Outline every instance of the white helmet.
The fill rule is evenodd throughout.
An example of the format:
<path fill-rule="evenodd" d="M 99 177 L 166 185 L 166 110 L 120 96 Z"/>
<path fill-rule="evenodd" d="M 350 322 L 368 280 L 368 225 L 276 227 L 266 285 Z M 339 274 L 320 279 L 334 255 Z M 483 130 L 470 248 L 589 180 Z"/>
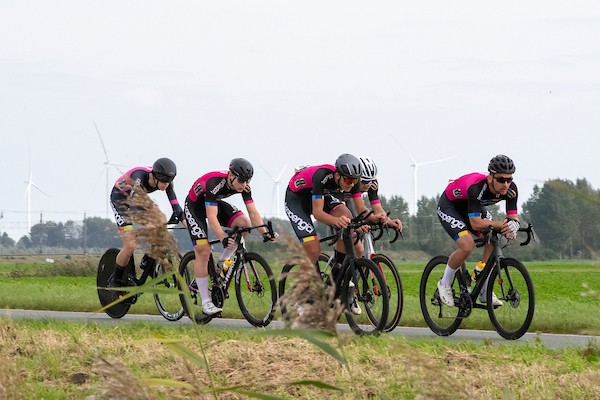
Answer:
<path fill-rule="evenodd" d="M 377 175 L 377 167 L 373 160 L 368 157 L 364 156 L 360 156 L 359 159 L 361 163 L 362 167 L 362 171 L 361 178 L 366 179 L 375 179 Z"/>

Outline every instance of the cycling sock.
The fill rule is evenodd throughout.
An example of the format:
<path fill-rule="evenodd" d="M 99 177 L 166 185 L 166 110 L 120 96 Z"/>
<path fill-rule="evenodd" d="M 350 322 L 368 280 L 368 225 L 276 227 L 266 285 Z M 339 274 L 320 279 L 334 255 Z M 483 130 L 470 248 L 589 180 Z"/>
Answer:
<path fill-rule="evenodd" d="M 115 269 L 115 278 L 118 280 L 122 280 L 124 273 L 125 268 L 120 266 L 117 264 L 115 264 L 116 268 Z"/>
<path fill-rule="evenodd" d="M 342 264 L 346 256 L 346 254 L 342 252 L 335 250 L 334 253 L 334 258 L 336 262 L 337 263 Z"/>
<path fill-rule="evenodd" d="M 452 281 L 456 272 L 456 270 L 451 268 L 449 265 L 446 265 L 445 271 L 443 276 L 441 280 L 441 284 L 445 285 L 449 285 L 452 284 Z"/>
<path fill-rule="evenodd" d="M 202 303 L 203 305 L 209 302 L 210 301 L 212 301 L 210 295 L 208 288 L 208 277 L 196 277 L 196 281 L 200 295 L 202 299 Z"/>

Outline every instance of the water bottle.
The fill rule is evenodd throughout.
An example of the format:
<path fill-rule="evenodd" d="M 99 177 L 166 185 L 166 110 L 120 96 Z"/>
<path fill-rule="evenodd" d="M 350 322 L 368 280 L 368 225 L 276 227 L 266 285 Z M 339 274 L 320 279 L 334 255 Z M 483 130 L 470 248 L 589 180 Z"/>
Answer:
<path fill-rule="evenodd" d="M 480 261 L 478 261 L 476 266 L 471 276 L 471 280 L 474 282 L 477 280 L 479 275 L 484 268 L 486 264 L 484 262 Z"/>

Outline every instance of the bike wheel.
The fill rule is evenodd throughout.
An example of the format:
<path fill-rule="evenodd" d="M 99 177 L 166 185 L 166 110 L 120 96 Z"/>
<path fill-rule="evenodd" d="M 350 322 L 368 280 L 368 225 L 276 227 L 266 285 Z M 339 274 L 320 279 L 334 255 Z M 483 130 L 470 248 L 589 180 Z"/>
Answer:
<path fill-rule="evenodd" d="M 345 308 L 345 313 L 346 319 L 349 325 L 354 332 L 359 335 L 378 335 L 383 331 L 386 325 L 389 311 L 389 301 L 388 292 L 380 289 L 387 286 L 382 273 L 378 266 L 371 260 L 363 258 L 354 260 L 355 268 L 354 274 L 351 268 L 347 270 L 342 283 L 342 298 Z M 356 301 L 359 307 L 363 310 L 360 314 L 356 314 L 350 311 L 353 301 Z M 349 284 L 352 280 L 356 286 L 350 288 Z M 372 321 L 378 321 L 374 325 Z"/>
<path fill-rule="evenodd" d="M 170 321 L 176 321 L 182 318 L 185 313 L 179 294 L 179 290 L 177 282 L 176 274 L 172 272 L 168 273 L 162 265 L 157 261 L 152 272 L 152 278 L 163 277 L 160 281 L 154 282 L 154 287 L 161 289 L 161 292 L 156 292 L 153 294 L 155 303 L 160 314 L 166 319 Z M 172 261 L 172 268 L 177 269 L 177 263 Z"/>
<path fill-rule="evenodd" d="M 245 254 L 245 260 L 240 260 L 240 264 L 237 267 L 235 278 L 235 288 L 237 300 L 241 311 L 248 322 L 252 325 L 258 327 L 264 327 L 268 325 L 273 318 L 276 309 L 278 296 L 274 274 L 265 259 L 257 253 L 249 252 Z"/>
<path fill-rule="evenodd" d="M 96 283 L 98 296 L 101 305 L 104 307 L 118 298 L 114 291 L 102 289 L 108 287 L 108 282 L 115 270 L 116 266 L 116 257 L 120 250 L 116 248 L 111 248 L 105 252 L 101 258 L 98 266 Z M 106 314 L 113 318 L 118 319 L 126 315 L 131 305 L 132 304 L 126 301 L 122 301 L 104 310 Z M 129 265 L 126 268 L 124 275 L 128 274 L 134 267 L 133 257 L 131 257 Z"/>
<path fill-rule="evenodd" d="M 422 313 L 427 324 L 432 331 L 438 335 L 443 336 L 449 336 L 457 330 L 463 320 L 459 315 L 459 307 L 449 307 L 443 304 L 439 295 L 437 285 L 443 275 L 449 258 L 445 256 L 437 256 L 430 260 L 424 269 L 420 284 L 420 302 Z M 459 301 L 457 297 L 460 292 L 458 279 L 454 278 L 452 285 L 455 296 L 455 303 Z"/>
<path fill-rule="evenodd" d="M 487 296 L 488 312 L 491 321 L 497 332 L 505 339 L 514 340 L 523 336 L 527 331 L 533 319 L 535 304 L 533 283 L 527 270 L 523 264 L 514 258 L 505 258 L 500 260 L 500 271 L 496 267 L 491 271 L 486 296 Z M 492 293 L 496 293 L 497 297 L 505 304 L 495 309 L 492 304 Z"/>
<path fill-rule="evenodd" d="M 388 295 L 389 299 L 389 308 L 388 321 L 383 330 L 385 332 L 390 332 L 397 326 L 400 320 L 403 309 L 403 289 L 401 279 L 398 271 L 392 260 L 388 257 L 382 254 L 375 254 L 371 259 L 379 268 L 383 275 Z M 368 315 L 373 325 L 377 325 L 379 322 L 373 314 L 372 316 L 367 308 Z M 377 287 L 373 290 L 380 290 Z"/>
<path fill-rule="evenodd" d="M 280 298 L 284 295 L 286 291 L 293 283 L 287 276 L 291 273 L 300 271 L 300 267 L 298 262 L 293 261 L 285 264 L 282 270 L 279 281 L 278 292 Z M 318 260 L 318 269 L 324 279 L 324 280 L 327 283 L 332 281 L 325 275 L 328 271 L 330 274 L 332 268 L 328 267 L 329 257 L 326 253 L 320 253 Z"/>
<path fill-rule="evenodd" d="M 201 297 L 198 292 L 190 289 L 190 285 L 195 281 L 194 265 L 195 255 L 194 251 L 189 251 L 182 259 L 179 266 L 179 272 L 185 283 L 185 287 L 181 288 L 177 280 L 178 287 L 181 292 L 180 295 L 180 303 L 184 310 L 186 315 L 195 322 L 199 324 L 206 324 L 212 320 L 213 316 L 204 314 L 202 310 L 202 304 Z M 212 288 L 212 279 L 209 273 L 209 288 Z"/>

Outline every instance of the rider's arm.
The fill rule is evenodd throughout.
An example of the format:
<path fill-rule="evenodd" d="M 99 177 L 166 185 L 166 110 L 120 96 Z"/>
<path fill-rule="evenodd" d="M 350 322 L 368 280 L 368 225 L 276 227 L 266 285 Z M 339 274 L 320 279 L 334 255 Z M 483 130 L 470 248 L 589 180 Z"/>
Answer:
<path fill-rule="evenodd" d="M 338 224 L 340 223 L 340 218 L 331 215 L 324 211 L 324 201 L 323 196 L 312 196 L 312 208 L 313 216 L 320 222 L 327 225 L 334 225 L 340 227 Z"/>

